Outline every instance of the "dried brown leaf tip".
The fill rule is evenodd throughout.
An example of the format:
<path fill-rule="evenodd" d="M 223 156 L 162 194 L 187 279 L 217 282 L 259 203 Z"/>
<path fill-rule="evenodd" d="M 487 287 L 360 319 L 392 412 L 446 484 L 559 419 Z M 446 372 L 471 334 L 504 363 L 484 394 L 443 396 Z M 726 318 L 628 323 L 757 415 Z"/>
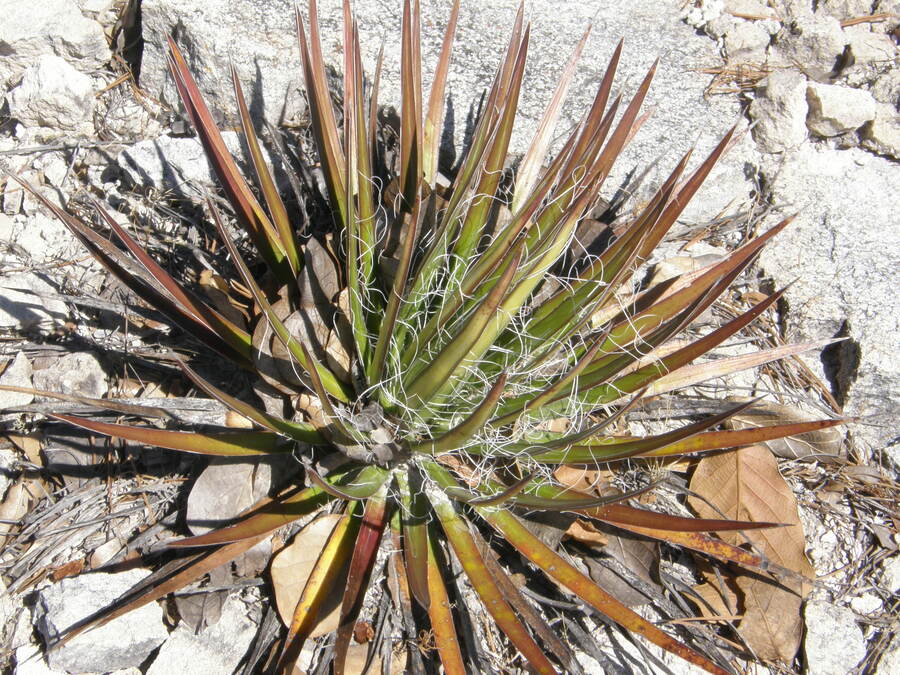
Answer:
<path fill-rule="evenodd" d="M 214 467 L 239 514 L 216 513 L 215 484 L 201 478 L 193 503 L 209 517 L 234 515 L 224 526 L 174 543 L 182 563 L 71 632 L 83 630 L 179 589 L 247 552 L 277 530 L 269 572 L 284 630 L 265 670 L 292 673 L 305 646 L 315 644 L 314 658 L 342 674 L 380 663 L 383 669 L 455 673 L 493 668 L 542 672 L 579 672 L 575 652 L 591 646 L 583 639 L 560 640 L 559 621 L 581 636 L 598 630 L 600 618 L 712 673 L 729 672 L 729 654 L 714 632 L 687 621 L 656 624 L 634 609 L 642 600 L 670 619 L 685 618 L 663 593 L 656 577 L 661 542 L 761 571 L 768 557 L 797 570 L 784 556 L 801 540 L 799 530 L 775 529 L 760 556 L 710 532 L 753 531 L 790 521 L 790 509 L 760 509 L 741 495 L 776 483 L 773 460 L 757 448 L 702 461 L 742 462 L 744 483 L 708 498 L 736 522 L 702 510 L 700 520 L 646 506 L 659 480 L 607 486 L 618 462 L 653 471 L 669 458 L 741 447 L 827 428 L 841 422 L 776 418 L 776 425 L 754 425 L 753 401 L 640 435 L 626 421 L 645 399 L 797 352 L 790 348 L 718 367 L 704 357 L 770 308 L 776 293 L 702 338 L 686 329 L 723 294 L 785 222 L 747 242 L 717 263 L 644 288 L 638 274 L 728 145 L 731 133 L 691 171 L 685 156 L 649 200 L 611 224 L 590 220 L 599 245 L 584 259 L 572 259 L 573 241 L 594 214 L 614 163 L 641 123 L 655 64 L 627 101 L 610 96 L 623 45 L 615 47 L 593 103 L 554 156 L 547 151 L 584 41 L 580 41 L 529 150 L 510 171 L 510 143 L 526 66 L 530 32 L 521 9 L 463 157 L 453 171 L 444 174 L 438 148 L 459 3 L 453 3 L 432 87 L 423 84 L 419 3 L 403 2 L 399 119 L 385 124 L 363 62 L 356 22 L 345 4 L 343 91 L 330 91 L 314 2 L 297 15 L 298 37 L 322 188 L 307 180 L 309 211 L 300 215 L 281 195 L 259 145 L 269 142 L 247 110 L 236 73 L 232 80 L 254 175 L 247 179 L 230 153 L 175 41 L 168 61 L 183 104 L 223 188 L 206 207 L 229 256 L 218 272 L 201 277 L 199 288 L 185 288 L 143 249 L 101 204 L 95 226 L 46 203 L 114 276 L 183 331 L 186 347 L 217 353 L 217 363 L 179 358 L 184 377 L 243 421 L 240 429 L 165 429 L 58 415 L 58 419 L 104 434 L 182 452 L 230 457 Z M 747 615 L 739 628 L 760 652 L 764 640 L 749 615 L 776 602 L 764 585 L 751 589 L 739 585 Z M 261 462 L 280 489 L 265 499 L 255 487 L 261 468 L 224 470 L 236 461 Z M 791 646 L 783 635 L 764 655 L 789 662 Z M 266 405 L 233 391 L 237 380 L 251 382 Z M 718 428 L 740 414 L 740 428 Z M 709 472 L 701 461 L 693 488 Z"/>

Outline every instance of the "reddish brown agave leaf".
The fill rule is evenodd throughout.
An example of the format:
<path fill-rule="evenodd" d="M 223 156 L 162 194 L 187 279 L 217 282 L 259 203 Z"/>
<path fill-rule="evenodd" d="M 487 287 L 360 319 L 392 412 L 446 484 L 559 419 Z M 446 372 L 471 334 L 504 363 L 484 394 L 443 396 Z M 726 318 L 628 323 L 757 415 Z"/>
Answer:
<path fill-rule="evenodd" d="M 327 500 L 328 496 L 318 487 L 310 487 L 291 495 L 261 502 L 245 515 L 235 524 L 200 535 L 171 542 L 167 545 L 173 548 L 205 547 L 231 543 L 250 537 L 263 535 L 290 523 L 322 506 Z"/>
<path fill-rule="evenodd" d="M 389 517 L 389 504 L 386 497 L 386 485 L 378 493 L 367 500 L 364 514 L 350 564 L 341 610 L 340 624 L 336 633 L 335 644 L 334 671 L 336 675 L 343 675 L 347 653 L 356 619 L 360 611 L 368 580 L 373 567 L 383 531 Z"/>
<path fill-rule="evenodd" d="M 335 583 L 340 583 L 337 576 L 351 552 L 351 546 L 358 531 L 359 519 L 353 516 L 351 512 L 346 513 L 335 527 L 315 565 L 300 596 L 279 660 L 279 672 L 291 673 L 303 644 L 313 629 L 322 605 Z"/>
<path fill-rule="evenodd" d="M 727 675 L 727 671 L 667 634 L 613 598 L 533 535 L 508 511 L 480 507 L 478 511 L 484 518 L 500 531 L 509 543 L 547 575 L 563 585 L 597 610 L 631 632 L 641 636 L 660 647 L 712 673 Z"/>
<path fill-rule="evenodd" d="M 281 279 L 290 280 L 291 274 L 284 248 L 277 231 L 263 210 L 244 178 L 227 148 L 212 115 L 207 107 L 184 59 L 171 36 L 168 41 L 170 69 L 181 99 L 203 145 L 206 155 L 241 222 L 253 239 L 256 246 L 271 268 Z"/>

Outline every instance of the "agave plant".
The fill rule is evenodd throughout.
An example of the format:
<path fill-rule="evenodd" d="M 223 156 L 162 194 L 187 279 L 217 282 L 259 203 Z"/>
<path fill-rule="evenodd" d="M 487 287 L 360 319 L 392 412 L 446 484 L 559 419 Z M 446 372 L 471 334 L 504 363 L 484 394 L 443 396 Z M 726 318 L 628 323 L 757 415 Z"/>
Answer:
<path fill-rule="evenodd" d="M 634 278 L 728 146 L 732 132 L 691 173 L 684 155 L 649 201 L 624 224 L 601 252 L 574 260 L 571 252 L 582 222 L 595 207 L 611 167 L 640 124 L 639 112 L 657 66 L 652 67 L 627 105 L 610 93 L 623 45 L 616 46 L 591 107 L 554 157 L 547 157 L 552 134 L 586 36 L 579 42 L 524 158 L 509 172 L 508 153 L 530 38 L 521 8 L 464 158 L 449 179 L 437 170 L 446 82 L 459 5 L 453 6 L 427 105 L 422 97 L 419 5 L 403 4 L 399 137 L 389 149 L 378 132 L 379 63 L 371 86 L 364 79 L 357 26 L 345 2 L 342 111 L 332 104 L 318 32 L 316 3 L 309 2 L 309 23 L 296 16 L 311 121 L 329 206 L 334 247 L 310 237 L 282 200 L 264 156 L 235 72 L 232 76 L 242 129 L 256 176 L 255 188 L 244 179 L 174 42 L 170 43 L 170 68 L 182 100 L 233 213 L 225 216 L 211 197 L 207 208 L 250 300 L 249 319 L 226 315 L 174 280 L 101 205 L 95 226 L 44 202 L 118 279 L 188 335 L 281 393 L 286 415 L 231 396 L 181 360 L 180 366 L 196 387 L 254 423 L 250 431 L 163 430 L 57 414 L 55 418 L 103 434 L 188 453 L 233 457 L 292 453 L 301 467 L 293 487 L 267 499 L 224 528 L 175 542 L 172 548 L 192 550 L 148 583 L 69 632 L 69 636 L 175 591 L 241 554 L 278 528 L 325 509 L 340 516 L 300 594 L 281 652 L 279 668 L 290 671 L 332 586 L 344 588 L 332 655 L 335 673 L 344 673 L 347 650 L 380 552 L 387 552 L 407 594 L 411 630 L 430 629 L 445 673 L 466 673 L 466 651 L 453 613 L 466 610 L 448 570 L 455 564 L 526 668 L 545 673 L 568 669 L 573 658 L 484 548 L 484 532 L 518 552 L 523 563 L 621 627 L 713 673 L 727 669 L 623 605 L 528 529 L 527 514 L 562 510 L 738 564 L 761 568 L 761 558 L 704 533 L 773 525 L 678 517 L 626 505 L 633 492 L 606 497 L 579 492 L 554 479 L 557 466 L 605 464 L 631 458 L 664 458 L 741 446 L 838 424 L 833 420 L 734 430 L 715 429 L 746 404 L 664 433 L 640 437 L 610 434 L 615 422 L 644 398 L 798 352 L 804 345 L 765 351 L 737 360 L 693 363 L 765 312 L 782 295 L 779 291 L 705 336 L 672 347 L 666 344 L 716 301 L 786 221 L 740 246 L 719 263 L 645 289 Z M 309 270 L 323 254 L 333 256 L 339 269 L 337 292 L 315 300 Z M 231 219 L 248 235 L 258 255 L 244 260 Z M 102 236 L 107 228 L 125 249 Z M 565 431 L 547 421 L 566 419 Z"/>

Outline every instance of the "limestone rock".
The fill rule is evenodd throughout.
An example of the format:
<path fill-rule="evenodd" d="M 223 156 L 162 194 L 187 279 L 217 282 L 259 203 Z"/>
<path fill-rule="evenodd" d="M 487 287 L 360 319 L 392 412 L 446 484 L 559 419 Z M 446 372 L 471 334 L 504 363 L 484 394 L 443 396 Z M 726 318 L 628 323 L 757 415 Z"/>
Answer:
<path fill-rule="evenodd" d="M 844 51 L 847 39 L 837 18 L 825 15 L 810 15 L 797 18 L 788 25 L 779 35 L 777 41 L 778 51 L 787 62 L 818 71 L 822 75 L 833 71 Z"/>
<path fill-rule="evenodd" d="M 94 93 L 91 79 L 78 71 L 67 62 L 58 56 L 47 54 L 40 56 L 35 64 L 26 69 L 20 83 L 7 97 L 11 116 L 27 126 L 49 127 L 55 130 L 86 132 L 92 130 L 91 118 L 94 102 Z"/>
<path fill-rule="evenodd" d="M 207 160 L 199 139 L 161 136 L 157 138 L 139 142 L 121 152 L 116 160 L 118 164 L 135 184 L 147 187 L 182 190 L 186 188 L 186 184 L 208 187 L 217 186 L 217 180 Z M 222 135 L 226 145 L 231 153 L 237 157 L 241 157 L 241 142 L 236 132 L 226 131 Z"/>
<path fill-rule="evenodd" d="M 55 360 L 50 367 L 34 371 L 33 376 L 34 388 L 43 390 L 68 394 L 72 394 L 95 398 L 101 398 L 108 390 L 107 376 L 96 357 L 88 352 L 76 352 Z"/>
<path fill-rule="evenodd" d="M 72 673 L 95 672 L 102 673 L 140 665 L 169 635 L 162 621 L 162 609 L 157 603 L 150 603 L 89 632 L 77 636 L 48 653 L 48 662 L 51 668 L 65 670 Z M 115 574 L 95 573 L 65 579 L 40 591 L 35 610 L 35 625 L 45 640 L 50 640 L 81 619 L 106 606 L 147 576 L 148 571 L 139 569 Z"/>
<path fill-rule="evenodd" d="M 800 145 L 807 137 L 806 122 L 808 107 L 806 95 L 807 85 L 806 78 L 796 71 L 786 70 L 771 73 L 760 85 L 757 91 L 757 97 L 750 106 L 750 116 L 756 123 L 753 132 L 754 138 L 762 150 L 769 153 L 780 152 Z"/>
<path fill-rule="evenodd" d="M 96 22 L 83 16 L 75 3 L 70 0 L 43 0 L 31 3 L 18 0 L 0 0 L 0 16 L 4 17 L 0 25 L 0 81 L 8 87 L 20 78 L 24 70 L 35 62 L 41 55 L 54 54 L 78 65 L 81 70 L 88 71 L 98 68 L 109 61 L 111 56 L 102 27 Z"/>
<path fill-rule="evenodd" d="M 191 672 L 206 673 L 233 673 L 249 648 L 257 630 L 258 612 L 248 612 L 248 607 L 237 594 L 232 594 L 225 601 L 219 621 L 197 633 L 184 623 L 180 624 L 164 644 L 148 669 L 145 675 L 167 675 L 171 673 L 184 672 L 185 664 L 190 664 Z"/>
<path fill-rule="evenodd" d="M 835 85 L 828 85 L 815 82 L 810 82 L 807 88 L 807 102 L 809 107 L 807 125 L 811 132 L 824 137 L 829 137 L 857 129 L 875 118 L 875 100 L 868 91 Z"/>
<path fill-rule="evenodd" d="M 885 72 L 879 74 L 871 84 L 869 91 L 877 101 L 896 107 L 900 104 L 900 68 L 895 67 L 887 69 Z"/>
<path fill-rule="evenodd" d="M 804 611 L 806 634 L 804 642 L 804 651 L 806 659 L 805 675 L 845 675 L 853 670 L 866 653 L 866 644 L 862 632 L 856 622 L 854 612 L 848 609 L 823 602 L 808 602 Z"/>
<path fill-rule="evenodd" d="M 55 294 L 56 290 L 35 273 L 24 272 L 2 277 L 0 281 L 0 327 L 8 327 L 30 329 L 40 326 L 49 327 L 56 323 L 62 323 L 68 315 L 68 310 L 62 302 L 55 300 L 45 300 L 31 292 Z"/>
<path fill-rule="evenodd" d="M 818 12 L 832 16 L 839 20 L 843 20 L 865 16 L 869 15 L 872 10 L 872 0 L 821 0 L 817 5 Z"/>
<path fill-rule="evenodd" d="M 883 63 L 888 64 L 897 57 L 897 48 L 892 39 L 885 34 L 873 33 L 866 30 L 857 30 L 855 31 L 846 31 L 848 38 L 850 60 L 857 66 Z"/>
<path fill-rule="evenodd" d="M 24 353 L 20 351 L 15 356 L 0 376 L 0 385 L 14 386 L 32 388 L 32 365 Z M 32 394 L 4 391 L 0 391 L 0 410 L 27 405 L 32 402 L 34 398 Z"/>
<path fill-rule="evenodd" d="M 770 42 L 770 35 L 760 23 L 751 21 L 742 21 L 724 35 L 724 43 L 726 55 L 729 62 L 753 60 L 763 61 L 765 57 L 765 52 Z"/>
<path fill-rule="evenodd" d="M 761 254 L 760 265 L 779 287 L 795 281 L 786 294 L 787 310 L 785 314 L 787 337 L 792 341 L 848 335 L 850 339 L 831 348 L 819 360 L 812 354 L 804 358 L 844 402 L 844 413 L 866 418 L 849 427 L 852 436 L 865 446 L 881 448 L 891 441 L 900 411 L 900 365 L 896 358 L 895 336 L 900 334 L 900 313 L 896 291 L 896 271 L 900 266 L 900 230 L 896 218 L 896 187 L 900 182 L 900 164 L 857 149 L 837 150 L 821 144 L 806 144 L 780 159 L 771 155 L 761 167 L 762 178 L 770 185 L 773 204 L 788 204 L 797 217 Z"/>
<path fill-rule="evenodd" d="M 891 157 L 895 159 L 900 159 L 900 116 L 892 106 L 877 103 L 875 118 L 862 129 L 862 143 L 863 147 L 879 154 Z"/>

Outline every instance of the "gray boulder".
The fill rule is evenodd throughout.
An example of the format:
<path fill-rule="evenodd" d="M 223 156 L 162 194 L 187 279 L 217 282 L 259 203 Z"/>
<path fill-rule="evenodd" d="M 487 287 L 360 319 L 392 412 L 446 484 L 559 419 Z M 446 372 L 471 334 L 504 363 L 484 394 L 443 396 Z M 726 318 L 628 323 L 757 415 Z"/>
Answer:
<path fill-rule="evenodd" d="M 861 422 L 850 426 L 853 436 L 865 446 L 882 448 L 895 436 L 895 422 L 900 411 L 900 363 L 895 357 L 900 321 L 896 296 L 896 271 L 900 266 L 900 228 L 896 219 L 895 189 L 900 182 L 900 165 L 856 148 L 843 151 L 808 143 L 778 159 L 771 157 L 762 167 L 763 178 L 770 184 L 772 201 L 798 213 L 796 220 L 763 251 L 759 264 L 780 286 L 795 282 L 786 293 L 788 309 L 785 315 L 788 338 L 794 341 L 848 335 L 849 340 L 831 347 L 818 363 L 811 357 L 807 359 L 844 403 L 845 414 L 861 416 Z"/>
<path fill-rule="evenodd" d="M 111 56 L 103 30 L 98 23 L 81 15 L 78 4 L 67 0 L 43 0 L 31 3 L 18 0 L 0 0 L 0 53 L 0 83 L 9 86 L 19 79 L 26 68 L 34 63 L 41 55 L 54 54 L 78 65 L 83 72 L 98 68 L 109 61 Z"/>
<path fill-rule="evenodd" d="M 755 100 L 751 103 L 749 114 L 755 122 L 753 137 L 763 151 L 771 153 L 781 152 L 800 145 L 807 137 L 806 121 L 808 106 L 806 95 L 807 85 L 806 79 L 801 73 L 791 70 L 772 72 L 758 87 Z"/>
<path fill-rule="evenodd" d="M 26 126 L 50 127 L 54 130 L 89 133 L 93 131 L 91 119 L 94 103 L 94 93 L 91 79 L 77 70 L 62 58 L 51 54 L 45 54 L 38 57 L 37 62 L 25 70 L 21 82 L 7 97 L 11 115 Z"/>
<path fill-rule="evenodd" d="M 162 609 L 157 603 L 150 603 L 88 632 L 80 634 L 46 654 L 51 668 L 73 673 L 94 672 L 102 673 L 140 665 L 169 635 L 162 621 Z M 45 640 L 54 640 L 66 629 L 85 617 L 109 604 L 147 576 L 148 571 L 139 569 L 115 574 L 87 574 L 63 580 L 40 591 L 35 611 L 35 625 Z"/>
<path fill-rule="evenodd" d="M 876 102 L 868 91 L 848 87 L 810 82 L 807 89 L 807 102 L 809 107 L 807 125 L 810 131 L 819 136 L 829 137 L 855 130 L 875 118 Z"/>
<path fill-rule="evenodd" d="M 852 610 L 823 602 L 808 602 L 804 611 L 806 634 L 804 642 L 804 650 L 806 661 L 804 672 L 808 675 L 845 675 L 853 670 L 866 654 L 866 644 L 861 630 L 857 624 Z"/>
<path fill-rule="evenodd" d="M 862 146 L 876 153 L 900 160 L 900 116 L 892 106 L 879 103 L 876 107 L 875 118 L 862 129 Z"/>

